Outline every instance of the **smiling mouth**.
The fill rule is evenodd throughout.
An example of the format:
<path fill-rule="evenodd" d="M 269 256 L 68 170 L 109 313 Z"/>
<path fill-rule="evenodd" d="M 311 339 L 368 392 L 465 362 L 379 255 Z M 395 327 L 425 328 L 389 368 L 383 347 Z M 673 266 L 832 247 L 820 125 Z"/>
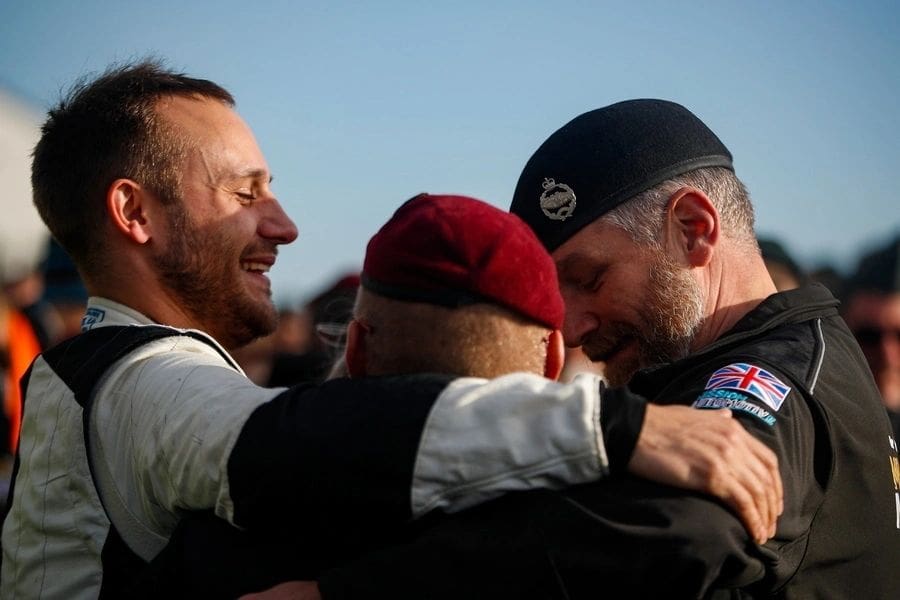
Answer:
<path fill-rule="evenodd" d="M 253 273 L 261 274 L 265 274 L 269 272 L 271 265 L 263 263 L 255 262 L 241 262 L 241 266 L 242 270 Z"/>

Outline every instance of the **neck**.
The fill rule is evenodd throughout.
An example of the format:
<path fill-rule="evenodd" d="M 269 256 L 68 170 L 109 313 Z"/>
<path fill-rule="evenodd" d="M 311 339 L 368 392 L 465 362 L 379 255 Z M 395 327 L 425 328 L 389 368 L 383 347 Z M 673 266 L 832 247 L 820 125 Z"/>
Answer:
<path fill-rule="evenodd" d="M 207 325 L 185 310 L 184 304 L 169 289 L 162 285 L 155 270 L 141 260 L 123 260 L 114 268 L 106 270 L 102 276 L 85 277 L 85 284 L 89 295 L 103 297 L 127 306 L 145 315 L 156 323 L 181 328 L 190 328 L 208 331 Z"/>
<path fill-rule="evenodd" d="M 777 290 L 761 257 L 753 249 L 745 250 L 733 247 L 725 251 L 730 256 L 718 256 L 712 260 L 705 271 L 703 284 L 706 294 L 706 317 L 690 349 L 696 351 L 712 343 L 734 327 L 737 322 Z"/>

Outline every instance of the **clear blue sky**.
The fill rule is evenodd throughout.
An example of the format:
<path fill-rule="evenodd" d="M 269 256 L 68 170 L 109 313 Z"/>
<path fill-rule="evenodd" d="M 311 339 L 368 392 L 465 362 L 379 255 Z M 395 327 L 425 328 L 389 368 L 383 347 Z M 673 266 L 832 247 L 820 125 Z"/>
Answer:
<path fill-rule="evenodd" d="M 44 111 L 76 77 L 101 71 L 108 63 L 153 54 L 165 58 L 171 67 L 224 84 L 237 98 L 239 111 L 252 126 L 274 172 L 276 193 L 300 228 L 300 240 L 283 249 L 271 278 L 279 301 L 301 300 L 346 270 L 358 270 L 367 240 L 402 201 L 421 191 L 470 194 L 507 209 L 520 170 L 533 151 L 554 130 L 581 112 L 631 97 L 661 97 L 683 103 L 711 126 L 734 154 L 737 173 L 748 186 L 755 201 L 759 234 L 776 235 L 807 268 L 827 261 L 848 269 L 860 251 L 900 230 L 897 176 L 900 170 L 900 4 L 895 1 L 698 2 L 504 1 L 407 2 L 273 1 L 49 1 L 13 2 L 0 2 L 0 84 Z"/>

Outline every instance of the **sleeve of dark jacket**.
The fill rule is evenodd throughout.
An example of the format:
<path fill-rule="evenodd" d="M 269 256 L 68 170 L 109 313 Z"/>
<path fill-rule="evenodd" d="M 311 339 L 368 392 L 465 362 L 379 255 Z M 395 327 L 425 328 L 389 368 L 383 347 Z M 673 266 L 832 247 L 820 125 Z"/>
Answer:
<path fill-rule="evenodd" d="M 708 598 L 715 590 L 748 585 L 764 576 L 759 551 L 733 513 L 710 499 L 631 478 L 581 486 L 562 492 L 540 491 L 510 496 L 464 513 L 453 515 L 417 535 L 408 544 L 395 546 L 323 575 L 319 584 L 324 600 L 367 598 L 597 598 L 602 590 L 621 589 L 623 598 Z"/>

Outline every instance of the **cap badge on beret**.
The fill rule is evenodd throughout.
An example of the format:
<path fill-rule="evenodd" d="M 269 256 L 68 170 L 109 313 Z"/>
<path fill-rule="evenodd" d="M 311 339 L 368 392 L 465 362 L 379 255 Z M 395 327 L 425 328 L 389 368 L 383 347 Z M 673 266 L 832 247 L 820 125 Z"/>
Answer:
<path fill-rule="evenodd" d="M 553 178 L 545 178 L 542 185 L 544 191 L 540 197 L 540 206 L 545 216 L 552 220 L 558 220 L 563 221 L 572 216 L 576 205 L 576 197 L 574 192 L 570 186 L 561 183 L 557 184 Z"/>

